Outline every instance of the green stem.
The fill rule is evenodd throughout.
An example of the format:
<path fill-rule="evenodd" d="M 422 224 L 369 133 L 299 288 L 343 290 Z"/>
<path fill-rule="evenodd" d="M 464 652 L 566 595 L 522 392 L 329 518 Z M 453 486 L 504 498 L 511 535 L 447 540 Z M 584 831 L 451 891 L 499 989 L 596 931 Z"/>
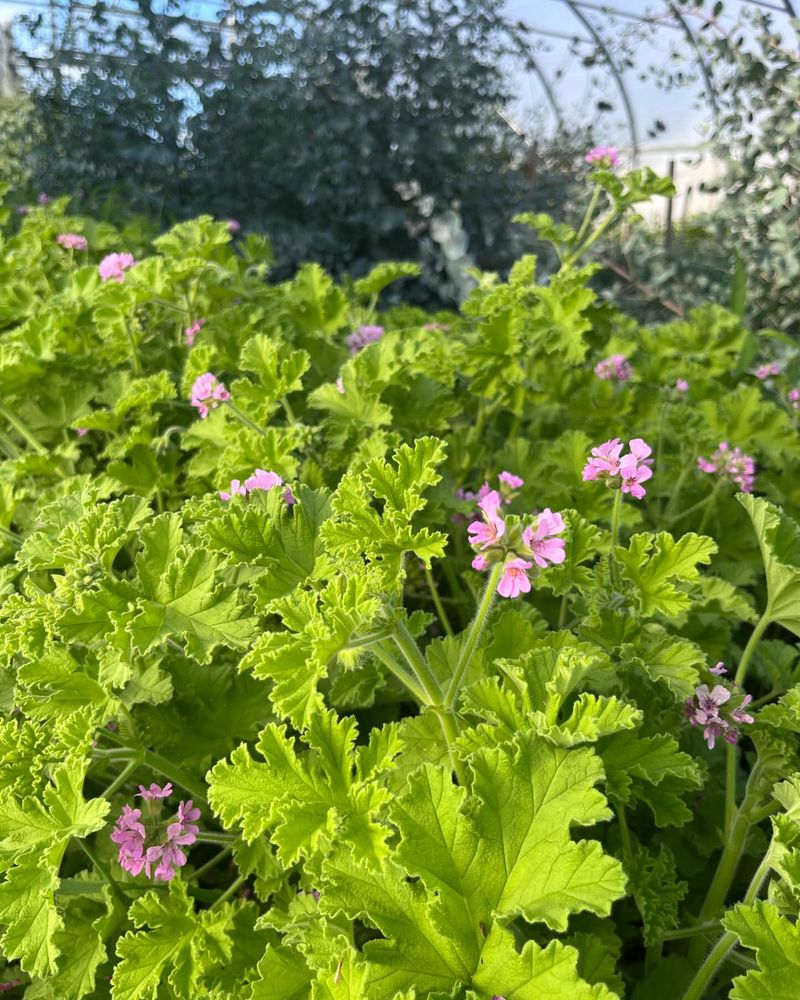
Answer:
<path fill-rule="evenodd" d="M 610 572 L 612 584 L 619 586 L 619 582 L 615 554 L 615 550 L 618 544 L 619 527 L 623 496 L 621 490 L 616 490 L 614 496 L 614 500 L 612 509 L 611 530 L 611 545 L 609 557 Z"/>
<path fill-rule="evenodd" d="M 231 833 L 212 831 L 208 831 L 202 830 L 197 835 L 197 841 L 203 843 L 227 845 L 232 846 L 240 839 L 238 835 Z"/>
<path fill-rule="evenodd" d="M 424 572 L 429 591 L 441 623 L 447 635 L 453 637 L 454 633 L 448 617 L 439 595 L 437 587 L 432 573 L 429 567 L 425 564 Z"/>
<path fill-rule="evenodd" d="M 753 824 L 753 815 L 761 796 L 761 764 L 757 761 L 750 775 L 744 799 L 727 831 L 726 842 L 711 884 L 697 919 L 699 925 L 704 924 L 716 916 L 725 903 L 730 887 L 741 860 L 748 834 Z M 699 961 L 697 941 L 689 952 L 690 961 Z"/>
<path fill-rule="evenodd" d="M 720 477 L 712 492 L 707 499 L 707 502 L 703 517 L 698 528 L 698 534 L 703 534 L 707 526 L 714 509 L 714 503 L 718 496 L 721 489 L 726 480 Z"/>
<path fill-rule="evenodd" d="M 697 468 L 695 459 L 690 462 L 685 463 L 680 473 L 672 491 L 670 498 L 666 504 L 662 513 L 662 517 L 667 518 L 676 507 L 683 486 L 686 480 L 693 470 Z M 668 526 L 674 522 L 668 521 Z"/>
<path fill-rule="evenodd" d="M 281 401 L 287 419 L 290 424 L 294 424 L 297 422 L 292 408 L 290 405 L 286 396 L 284 396 Z"/>
<path fill-rule="evenodd" d="M 396 623 L 393 637 L 426 694 L 428 704 L 440 705 L 442 694 L 439 683 L 420 650 L 414 638 L 409 631 L 404 621 L 400 620 Z"/>
<path fill-rule="evenodd" d="M 214 909 L 221 905 L 234 895 L 245 881 L 246 877 L 241 874 L 212 904 L 210 909 Z"/>
<path fill-rule="evenodd" d="M 633 856 L 632 844 L 624 805 L 619 804 L 616 809 L 623 849 L 628 865 L 632 864 Z"/>
<path fill-rule="evenodd" d="M 616 222 L 620 215 L 616 209 L 612 209 L 583 243 L 578 245 L 573 252 L 565 257 L 562 263 L 561 271 L 571 266 L 584 256 L 594 243 L 601 238 L 612 225 Z"/>
<path fill-rule="evenodd" d="M 141 765 L 141 761 L 138 756 L 131 760 L 105 790 L 102 794 L 102 798 L 110 798 L 127 780 Z"/>
<path fill-rule="evenodd" d="M 599 185 L 595 185 L 588 207 L 576 236 L 576 246 L 579 246 L 585 236 L 590 224 L 596 210 L 599 199 L 601 193 L 601 189 Z"/>
<path fill-rule="evenodd" d="M 47 451 L 19 418 L 5 407 L 0 406 L 0 415 L 26 442 L 34 451 L 41 455 L 48 455 Z"/>
<path fill-rule="evenodd" d="M 719 931 L 719 921 L 710 921 L 707 923 L 691 927 L 668 930 L 662 933 L 662 941 L 679 940 L 693 937 Z"/>
<path fill-rule="evenodd" d="M 487 616 L 492 606 L 503 570 L 504 563 L 497 562 L 492 568 L 479 604 L 463 645 L 458 662 L 444 699 L 445 708 L 451 709 L 456 703 L 461 686 L 470 664 Z"/>
<path fill-rule="evenodd" d="M 454 745 L 458 735 L 458 726 L 454 712 L 442 708 L 434 707 L 433 709 L 439 720 L 450 757 L 452 769 L 456 775 L 459 785 L 464 787 L 466 783 L 466 774 L 462 763 L 455 749 Z"/>
<path fill-rule="evenodd" d="M 243 425 L 256 432 L 262 435 L 266 432 L 256 424 L 245 414 L 229 399 L 225 401 L 231 411 Z"/>
<path fill-rule="evenodd" d="M 141 375 L 142 370 L 137 347 L 130 322 L 127 318 L 124 323 L 127 335 L 129 340 L 131 351 L 132 366 L 134 375 L 137 376 Z"/>
<path fill-rule="evenodd" d="M 376 657 L 414 696 L 422 705 L 430 704 L 427 694 L 416 678 L 402 667 L 382 644 L 378 643 L 371 648 L 373 653 Z"/>
<path fill-rule="evenodd" d="M 752 632 L 744 651 L 734 678 L 734 683 L 739 686 L 743 685 L 752 659 L 756 648 L 764 632 L 771 622 L 771 609 L 768 607 L 759 619 Z"/>
<path fill-rule="evenodd" d="M 129 905 L 129 900 L 120 886 L 113 877 L 110 871 L 107 867 L 98 857 L 85 841 L 79 838 L 75 838 L 76 842 L 109 886 L 113 894 L 121 904 L 126 912 Z"/>
<path fill-rule="evenodd" d="M 356 649 L 370 646 L 387 639 L 391 638 L 394 630 L 388 629 L 380 631 L 366 634 L 362 636 L 353 638 L 347 644 L 347 649 Z"/>
<path fill-rule="evenodd" d="M 736 936 L 733 932 L 727 931 L 721 937 L 698 970 L 684 995 L 683 1000 L 700 1000 L 704 993 L 715 977 L 721 964 L 736 941 Z M 763 882 L 769 874 L 771 865 L 769 860 L 770 852 L 768 851 L 755 873 L 749 886 L 743 901 L 744 905 L 751 905 L 760 892 Z"/>
<path fill-rule="evenodd" d="M 560 631 L 564 629 L 566 624 L 568 609 L 568 601 L 569 595 L 565 593 L 562 597 L 560 606 L 558 622 L 558 630 Z"/>

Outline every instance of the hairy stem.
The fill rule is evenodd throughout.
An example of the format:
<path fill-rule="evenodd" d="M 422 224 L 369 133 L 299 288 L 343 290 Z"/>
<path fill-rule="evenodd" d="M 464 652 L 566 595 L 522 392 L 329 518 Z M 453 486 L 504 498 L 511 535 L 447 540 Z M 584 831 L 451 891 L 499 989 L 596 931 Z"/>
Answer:
<path fill-rule="evenodd" d="M 415 697 L 423 705 L 431 704 L 424 689 L 413 675 L 399 664 L 383 643 L 377 643 L 372 647 L 372 651 L 376 657 Z"/>
<path fill-rule="evenodd" d="M 445 695 L 444 704 L 450 710 L 456 703 L 461 686 L 470 664 L 487 616 L 492 606 L 503 570 L 503 563 L 496 563 L 492 567 L 481 599 L 463 645 L 456 668 Z"/>
<path fill-rule="evenodd" d="M 609 565 L 612 584 L 619 587 L 619 576 L 615 556 L 615 550 L 618 544 L 619 527 L 623 496 L 621 490 L 617 490 L 614 495 L 614 500 L 612 509 L 611 528 L 611 546 L 609 556 Z"/>
<path fill-rule="evenodd" d="M 403 620 L 396 622 L 393 638 L 425 693 L 427 703 L 433 705 L 440 705 L 442 696 L 439 683 Z"/>
<path fill-rule="evenodd" d="M 18 417 L 5 407 L 0 406 L 0 415 L 26 442 L 34 451 L 41 455 L 48 455 L 47 451 L 33 434 Z"/>
<path fill-rule="evenodd" d="M 256 424 L 245 414 L 229 399 L 224 402 L 225 404 L 241 423 L 249 429 L 253 430 L 262 435 L 265 433 L 265 430 Z"/>

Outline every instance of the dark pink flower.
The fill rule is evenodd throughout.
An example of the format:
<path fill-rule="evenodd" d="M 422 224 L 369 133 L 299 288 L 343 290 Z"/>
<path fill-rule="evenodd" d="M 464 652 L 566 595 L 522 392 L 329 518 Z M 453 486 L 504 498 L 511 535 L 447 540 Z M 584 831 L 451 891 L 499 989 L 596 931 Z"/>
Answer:
<path fill-rule="evenodd" d="M 689 391 L 690 385 L 686 379 L 680 378 L 676 382 L 675 387 L 678 392 L 685 393 Z"/>
<path fill-rule="evenodd" d="M 110 839 L 119 846 L 119 863 L 124 870 L 137 877 L 143 869 L 148 878 L 168 882 L 174 877 L 178 868 L 185 865 L 187 858 L 183 848 L 195 843 L 199 828 L 195 822 L 200 816 L 200 810 L 193 807 L 192 801 L 180 802 L 175 819 L 164 828 L 160 818 L 162 793 L 170 786 L 161 789 L 156 785 L 151 785 L 147 791 L 140 786 L 142 796 L 154 802 L 147 820 L 148 827 L 143 823 L 141 810 L 123 806 L 123 812 L 117 821 Z M 149 794 L 155 788 L 159 794 Z"/>

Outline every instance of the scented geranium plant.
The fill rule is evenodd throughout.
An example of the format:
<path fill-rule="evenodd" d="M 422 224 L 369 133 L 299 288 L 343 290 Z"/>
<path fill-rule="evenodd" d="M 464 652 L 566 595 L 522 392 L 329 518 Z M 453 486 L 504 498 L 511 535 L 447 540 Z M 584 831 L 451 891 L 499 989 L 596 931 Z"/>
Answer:
<path fill-rule="evenodd" d="M 311 265 L 285 284 L 270 284 L 268 245 L 209 217 L 182 224 L 146 248 L 52 200 L 6 222 L 0 253 L 0 585 L 0 934 L 4 990 L 31 998 L 482 1000 L 712 998 L 787 1000 L 800 973 L 800 666 L 800 486 L 790 473 L 800 459 L 793 395 L 800 378 L 796 355 L 712 304 L 676 324 L 646 329 L 594 298 L 584 257 L 597 233 L 661 184 L 645 172 L 625 174 L 608 154 L 588 164 L 587 222 L 575 232 L 534 220 L 558 246 L 563 268 L 543 287 L 531 258 L 520 260 L 506 282 L 484 274 L 460 315 L 377 309 L 384 286 L 415 269 L 390 263 L 342 289 Z"/>

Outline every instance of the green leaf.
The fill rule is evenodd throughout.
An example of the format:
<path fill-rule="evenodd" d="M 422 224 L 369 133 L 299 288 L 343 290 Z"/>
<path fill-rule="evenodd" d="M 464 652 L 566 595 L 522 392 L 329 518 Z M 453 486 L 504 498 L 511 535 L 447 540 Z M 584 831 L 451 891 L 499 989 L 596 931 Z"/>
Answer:
<path fill-rule="evenodd" d="M 302 955 L 286 947 L 269 947 L 258 966 L 259 979 L 252 983 L 252 1000 L 309 1000 L 313 974 Z"/>
<path fill-rule="evenodd" d="M 777 506 L 760 497 L 749 494 L 737 494 L 737 498 L 750 516 L 759 542 L 766 575 L 768 600 L 765 616 L 800 637 L 800 559 L 800 527 Z"/>
<path fill-rule="evenodd" d="M 313 715 L 303 738 L 309 749 L 299 756 L 284 727 L 269 725 L 263 731 L 256 746 L 264 762 L 254 760 L 243 745 L 231 755 L 231 763 L 219 762 L 209 774 L 209 801 L 227 828 L 239 825 L 248 841 L 269 830 L 284 867 L 320 852 L 325 855 L 338 839 L 350 843 L 361 858 L 374 866 L 387 856 L 388 828 L 378 820 L 388 800 L 388 793 L 378 781 L 401 748 L 395 726 L 371 737 L 369 744 L 355 750 L 356 724 L 352 717 L 339 718 L 331 711 Z"/>
<path fill-rule="evenodd" d="M 482 950 L 480 968 L 471 983 L 482 992 L 469 992 L 468 996 L 477 1000 L 496 995 L 511 1000 L 611 1000 L 617 997 L 603 982 L 592 986 L 579 976 L 577 969 L 579 956 L 576 950 L 558 941 L 552 941 L 543 949 L 533 941 L 527 941 L 519 953 L 515 950 L 513 934 L 495 925 L 489 934 Z"/>
<path fill-rule="evenodd" d="M 232 942 L 229 936 L 232 925 L 232 911 L 230 906 L 195 913 L 192 901 L 188 897 L 185 883 L 177 879 L 170 883 L 168 895 L 151 891 L 133 903 L 128 914 L 138 931 L 130 931 L 117 941 L 117 955 L 121 960 L 113 972 L 111 1000 L 153 1000 L 160 984 L 167 981 L 178 1000 L 197 1000 L 201 975 L 216 966 L 224 965 L 231 957 Z"/>
<path fill-rule="evenodd" d="M 373 267 L 365 277 L 356 281 L 354 287 L 355 294 L 361 299 L 368 300 L 379 295 L 382 290 L 392 283 L 402 278 L 415 277 L 422 273 L 419 264 L 408 262 L 392 262 L 388 261 L 380 263 Z"/>
<path fill-rule="evenodd" d="M 257 620 L 240 600 L 238 588 L 220 583 L 220 560 L 206 552 L 184 545 L 177 515 L 160 515 L 141 532 L 142 548 L 136 559 L 142 595 L 137 602 L 138 611 L 128 626 L 128 631 L 139 651 L 147 652 L 166 638 L 184 640 L 188 653 L 202 663 L 210 662 L 215 646 L 244 647 L 256 632 Z"/>
<path fill-rule="evenodd" d="M 46 976 L 56 973 L 59 949 L 56 943 L 56 934 L 64 925 L 54 901 L 54 894 L 59 882 L 56 868 L 42 863 L 42 859 L 26 857 L 21 863 L 7 870 L 5 881 L 0 884 L 0 923 L 8 925 L 0 938 L 5 955 L 10 959 L 18 959 L 23 970 L 34 976 Z"/>
<path fill-rule="evenodd" d="M 632 536 L 628 550 L 619 546 L 615 552 L 625 578 L 633 585 L 634 594 L 641 613 L 647 616 L 661 614 L 672 617 L 687 609 L 691 604 L 685 585 L 698 579 L 698 564 L 707 563 L 717 550 L 717 544 L 710 538 L 690 533 L 676 541 L 666 531 L 656 534 L 642 533 Z"/>
<path fill-rule="evenodd" d="M 731 1000 L 789 1000 L 797 993 L 797 985 L 800 980 L 800 930 L 793 922 L 781 915 L 776 907 L 766 901 L 756 900 L 752 906 L 737 905 L 722 918 L 727 929 L 737 935 L 742 946 L 755 950 L 758 968 L 734 979 L 730 996 Z"/>

